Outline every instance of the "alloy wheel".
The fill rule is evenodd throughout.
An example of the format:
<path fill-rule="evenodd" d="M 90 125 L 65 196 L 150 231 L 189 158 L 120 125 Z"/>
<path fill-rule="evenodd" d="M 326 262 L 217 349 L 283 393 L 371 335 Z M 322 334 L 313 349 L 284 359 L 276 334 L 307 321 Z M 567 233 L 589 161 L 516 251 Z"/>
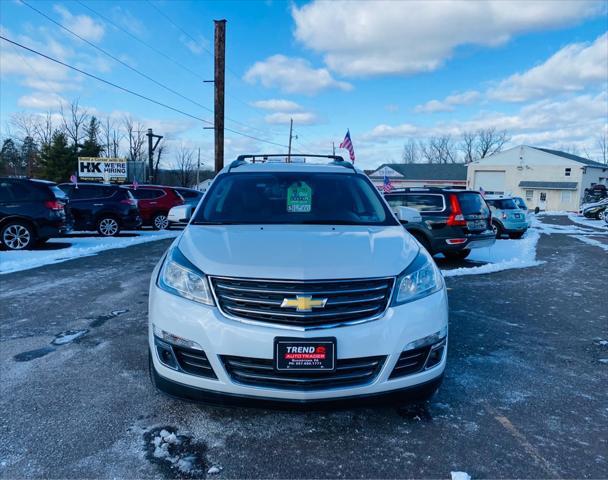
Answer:
<path fill-rule="evenodd" d="M 169 222 L 167 216 L 163 215 L 157 215 L 154 219 L 154 227 L 159 230 L 163 230 L 168 228 L 169 224 Z"/>
<path fill-rule="evenodd" d="M 112 218 L 105 218 L 100 221 L 99 228 L 100 233 L 104 236 L 113 236 L 117 234 L 118 230 L 118 224 L 116 220 Z"/>
<path fill-rule="evenodd" d="M 3 235 L 3 242 L 9 249 L 14 250 L 20 250 L 26 248 L 30 244 L 31 240 L 31 234 L 29 230 L 23 225 L 16 224 L 14 225 L 10 225 L 4 230 Z"/>

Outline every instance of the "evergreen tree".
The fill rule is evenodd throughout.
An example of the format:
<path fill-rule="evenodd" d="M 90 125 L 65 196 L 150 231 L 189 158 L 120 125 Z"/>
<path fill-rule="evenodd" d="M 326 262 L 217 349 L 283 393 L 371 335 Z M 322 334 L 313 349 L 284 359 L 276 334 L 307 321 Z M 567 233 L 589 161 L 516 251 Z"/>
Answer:
<path fill-rule="evenodd" d="M 20 166 L 21 161 L 19 152 L 14 142 L 10 137 L 4 140 L 2 147 L 0 151 L 0 167 L 2 171 L 8 174 L 16 175 L 20 174 Z"/>
<path fill-rule="evenodd" d="M 29 177 L 33 176 L 37 169 L 38 165 L 39 156 L 39 152 L 38 147 L 34 140 L 31 136 L 26 136 L 22 143 L 21 150 L 21 163 L 26 167 L 26 173 Z"/>
<path fill-rule="evenodd" d="M 77 155 L 74 151 L 68 144 L 67 136 L 62 132 L 56 130 L 53 134 L 50 145 L 44 145 L 41 153 L 41 157 L 45 176 L 48 180 L 59 182 L 67 181 L 72 174 L 77 171 Z"/>
<path fill-rule="evenodd" d="M 99 157 L 104 147 L 99 143 L 100 135 L 100 124 L 96 117 L 92 116 L 88 125 L 85 129 L 85 140 L 81 146 L 78 156 L 85 157 Z"/>

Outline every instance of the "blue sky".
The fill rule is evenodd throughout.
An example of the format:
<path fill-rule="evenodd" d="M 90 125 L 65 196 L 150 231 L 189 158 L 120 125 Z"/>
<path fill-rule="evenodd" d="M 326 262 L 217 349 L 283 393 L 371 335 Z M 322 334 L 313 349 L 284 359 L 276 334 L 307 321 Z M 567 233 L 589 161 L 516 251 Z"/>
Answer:
<path fill-rule="evenodd" d="M 606 2 L 561 0 L 556 2 L 449 2 L 445 1 L 333 2 L 234 1 L 212 2 L 163 1 L 26 1 L 32 6 L 143 73 L 192 100 L 188 101 L 141 77 L 65 31 L 19 1 L 0 1 L 1 35 L 193 115 L 211 120 L 213 104 L 213 86 L 201 81 L 213 77 L 213 19 L 227 18 L 227 127 L 246 135 L 227 133 L 226 158 L 245 152 L 276 152 L 284 149 L 249 137 L 287 145 L 289 118 L 294 118 L 297 152 L 329 153 L 332 140 L 338 144 L 349 127 L 360 166 L 370 168 L 386 161 L 399 161 L 405 141 L 449 133 L 456 144 L 463 131 L 492 127 L 509 132 L 511 143 L 573 149 L 593 157 L 598 155 L 597 136 L 606 133 L 607 114 L 608 50 Z M 203 123 L 128 95 L 1 41 L 1 123 L 3 136 L 16 132 L 14 114 L 52 112 L 76 98 L 90 112 L 118 123 L 128 114 L 168 139 L 168 163 L 180 144 L 201 148 L 204 160 L 212 163 L 212 130 L 202 130 Z M 142 40 L 170 58 L 158 55 L 132 37 Z"/>

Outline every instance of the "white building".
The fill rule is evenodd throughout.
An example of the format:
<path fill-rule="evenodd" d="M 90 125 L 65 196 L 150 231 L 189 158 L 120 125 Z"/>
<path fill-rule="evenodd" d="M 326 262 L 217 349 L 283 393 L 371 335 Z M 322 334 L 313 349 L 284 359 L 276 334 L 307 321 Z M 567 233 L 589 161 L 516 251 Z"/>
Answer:
<path fill-rule="evenodd" d="M 509 194 L 523 197 L 530 209 L 538 207 L 542 210 L 562 210 L 575 211 L 579 208 L 585 189 L 597 184 L 608 184 L 608 166 L 579 156 L 555 150 L 525 146 L 518 146 L 468 164 L 467 181 L 467 188 L 498 194 Z"/>

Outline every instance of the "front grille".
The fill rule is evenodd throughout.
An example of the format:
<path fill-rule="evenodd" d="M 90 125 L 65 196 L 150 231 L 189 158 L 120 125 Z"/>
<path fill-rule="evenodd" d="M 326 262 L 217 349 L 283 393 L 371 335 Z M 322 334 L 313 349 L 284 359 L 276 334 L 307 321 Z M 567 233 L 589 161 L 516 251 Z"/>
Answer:
<path fill-rule="evenodd" d="M 225 368 L 232 380 L 241 384 L 264 387 L 299 390 L 313 390 L 360 385 L 373 381 L 379 373 L 386 358 L 385 356 L 379 356 L 337 360 L 335 370 L 330 372 L 326 371 L 312 372 L 284 372 L 274 370 L 273 360 L 231 356 L 220 356 Z"/>
<path fill-rule="evenodd" d="M 221 310 L 232 316 L 252 320 L 280 324 L 307 327 L 313 327 L 361 320 L 373 317 L 384 312 L 389 302 L 393 285 L 393 278 L 325 281 L 284 281 L 212 277 L 211 281 Z M 297 296 L 310 296 L 314 299 L 328 299 L 323 308 L 313 308 L 312 311 L 299 312 L 294 308 L 281 308 L 284 299 L 296 299 Z"/>
<path fill-rule="evenodd" d="M 402 352 L 389 378 L 390 379 L 396 378 L 416 373 L 423 369 L 431 347 L 431 345 L 419 348 Z"/>
<path fill-rule="evenodd" d="M 203 351 L 191 349 L 179 346 L 173 345 L 173 349 L 175 356 L 180 368 L 185 372 L 190 374 L 214 379 L 217 378 L 212 368 L 206 355 Z"/>

